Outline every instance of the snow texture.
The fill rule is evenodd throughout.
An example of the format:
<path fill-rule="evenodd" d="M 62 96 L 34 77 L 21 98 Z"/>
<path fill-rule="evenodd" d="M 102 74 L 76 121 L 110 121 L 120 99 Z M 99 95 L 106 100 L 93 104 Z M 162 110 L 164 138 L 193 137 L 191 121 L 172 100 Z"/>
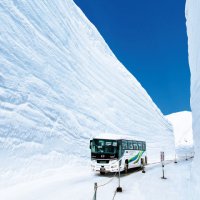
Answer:
<path fill-rule="evenodd" d="M 190 155 L 194 154 L 193 143 L 193 139 L 192 120 L 192 113 L 188 111 L 184 111 L 182 112 L 174 113 L 166 116 L 166 118 L 170 121 L 173 126 L 174 131 L 175 143 L 177 156 L 183 156 Z"/>
<path fill-rule="evenodd" d="M 195 191 L 193 193 L 193 199 L 199 199 L 200 195 L 199 184 L 200 186 L 200 175 L 196 172 L 200 163 L 200 0 L 187 0 L 186 7 L 187 30 L 188 36 L 189 59 L 189 62 L 191 74 L 191 106 L 193 118 L 193 125 L 195 156 L 194 162 L 193 165 L 193 177 L 192 175 L 193 183 L 193 187 Z"/>
<path fill-rule="evenodd" d="M 165 151 L 167 156 L 174 155 L 174 140 L 172 126 L 164 117 L 147 93 L 138 82 L 117 59 L 98 32 L 72 0 L 45 0 L 41 1 L 35 0 L 0 0 L 0 7 L 0 170 L 5 176 L 8 170 L 26 169 L 30 171 L 52 167 L 60 167 L 64 164 L 89 159 L 90 155 L 89 144 L 89 138 L 103 132 L 131 135 L 144 138 L 147 142 L 148 156 L 150 160 L 159 159 L 160 151 Z"/>

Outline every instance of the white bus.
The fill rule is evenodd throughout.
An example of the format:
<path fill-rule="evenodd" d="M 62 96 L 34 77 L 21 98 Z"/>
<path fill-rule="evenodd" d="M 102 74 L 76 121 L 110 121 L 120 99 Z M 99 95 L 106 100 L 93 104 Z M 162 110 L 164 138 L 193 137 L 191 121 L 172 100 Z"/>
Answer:
<path fill-rule="evenodd" d="M 124 171 L 127 172 L 127 170 L 131 168 L 140 167 L 147 164 L 146 147 L 146 142 L 139 140 L 137 140 L 128 136 L 109 134 L 102 134 L 90 140 L 91 158 L 91 167 L 93 171 L 100 172 L 101 174 L 105 174 L 107 172 L 118 172 L 119 168 L 119 161 L 120 163 L 120 171 Z"/>

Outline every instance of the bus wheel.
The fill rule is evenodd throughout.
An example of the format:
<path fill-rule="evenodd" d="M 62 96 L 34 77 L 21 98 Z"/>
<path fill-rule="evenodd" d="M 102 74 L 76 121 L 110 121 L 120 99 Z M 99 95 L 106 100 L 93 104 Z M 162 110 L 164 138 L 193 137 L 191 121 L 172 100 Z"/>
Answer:
<path fill-rule="evenodd" d="M 144 158 L 141 158 L 141 166 L 142 168 L 145 164 Z"/>
<path fill-rule="evenodd" d="M 102 175 L 105 175 L 105 172 L 100 171 L 101 176 Z"/>
<path fill-rule="evenodd" d="M 145 156 L 145 165 L 149 164 L 148 163 L 147 156 Z"/>
<path fill-rule="evenodd" d="M 125 173 L 128 173 L 128 160 L 126 160 L 125 163 L 124 169 Z"/>

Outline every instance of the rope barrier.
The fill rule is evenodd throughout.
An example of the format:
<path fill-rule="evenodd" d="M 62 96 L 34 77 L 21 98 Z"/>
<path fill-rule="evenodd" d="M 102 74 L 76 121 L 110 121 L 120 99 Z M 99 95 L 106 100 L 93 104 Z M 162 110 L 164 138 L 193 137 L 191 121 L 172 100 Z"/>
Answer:
<path fill-rule="evenodd" d="M 114 195 L 112 199 L 113 200 L 114 200 L 115 196 L 116 196 L 117 190 L 115 190 Z"/>
<path fill-rule="evenodd" d="M 110 183 L 111 181 L 112 183 L 112 181 L 118 172 L 115 172 L 114 177 L 113 175 L 112 179 L 105 183 L 100 185 L 99 187 L 98 185 L 98 188 L 106 185 Z M 115 163 L 112 163 L 114 164 L 121 161 L 122 160 L 122 156 L 118 161 L 117 159 Z"/>
<path fill-rule="evenodd" d="M 98 186 L 97 187 L 97 188 L 102 187 L 110 183 L 111 181 L 112 183 L 112 181 L 116 175 L 118 173 L 116 172 L 112 178 L 107 182 Z"/>
<path fill-rule="evenodd" d="M 114 176 L 108 181 L 107 182 L 100 185 L 96 185 L 98 184 L 96 182 L 94 188 L 94 193 L 93 200 L 96 200 L 97 189 L 106 185 L 113 181 L 113 180 L 117 174 L 117 172 L 115 172 Z M 112 164 L 114 164 L 121 161 L 122 159 L 122 157 L 114 163 Z M 117 194 L 115 194 L 114 195 L 113 199 L 115 196 Z M 115 193 L 116 193 L 117 191 L 116 189 Z"/>

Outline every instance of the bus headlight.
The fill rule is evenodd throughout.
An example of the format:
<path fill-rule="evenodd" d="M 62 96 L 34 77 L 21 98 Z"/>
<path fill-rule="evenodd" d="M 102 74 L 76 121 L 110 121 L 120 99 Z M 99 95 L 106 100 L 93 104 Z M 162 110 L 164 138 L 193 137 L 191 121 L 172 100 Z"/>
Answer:
<path fill-rule="evenodd" d="M 118 166 L 119 165 L 115 165 L 111 166 L 111 168 L 117 168 Z"/>

